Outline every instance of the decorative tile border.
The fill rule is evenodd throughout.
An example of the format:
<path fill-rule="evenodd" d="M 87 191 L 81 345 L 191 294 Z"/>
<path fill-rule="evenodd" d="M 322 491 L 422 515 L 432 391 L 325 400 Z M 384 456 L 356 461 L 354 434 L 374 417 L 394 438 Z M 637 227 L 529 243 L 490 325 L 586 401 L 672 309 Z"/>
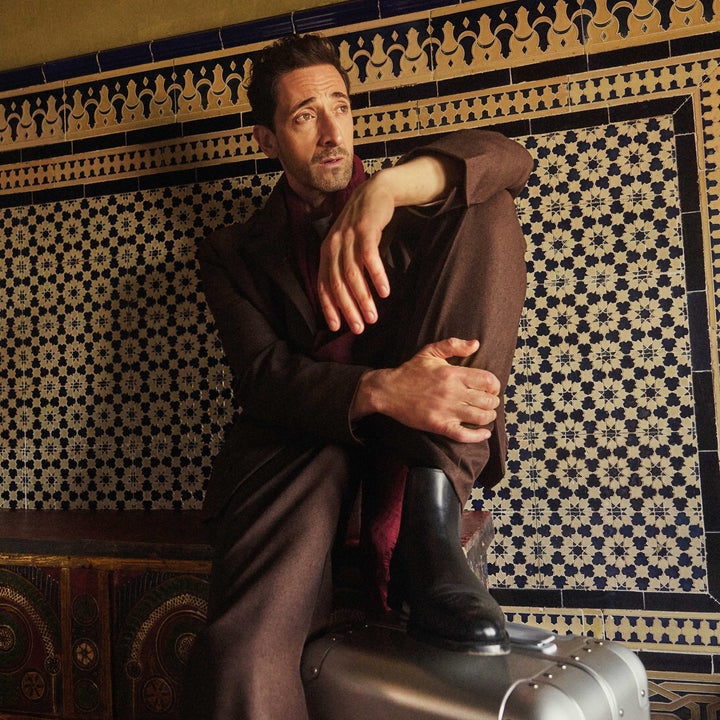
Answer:
<path fill-rule="evenodd" d="M 561 635 L 571 633 L 591 636 L 619 642 L 638 652 L 670 652 L 699 654 L 709 656 L 720 655 L 720 613 L 664 612 L 635 610 L 585 609 L 564 608 L 560 610 L 534 607 L 504 607 L 508 621 L 537 626 Z"/>
<path fill-rule="evenodd" d="M 491 74 L 500 70 L 551 63 L 575 57 L 583 60 L 577 71 L 588 70 L 587 56 L 609 51 L 642 47 L 657 40 L 667 46 L 662 57 L 669 58 L 671 41 L 694 34 L 720 31 L 720 20 L 712 9 L 712 19 L 707 19 L 701 0 L 674 0 L 657 9 L 647 0 L 582 3 L 576 1 L 539 4 L 512 3 L 489 6 L 485 1 L 467 2 L 453 9 L 443 8 L 396 17 L 390 25 L 385 18 L 348 29 L 332 30 L 357 93 L 479 74 Z M 52 82 L 47 85 L 0 93 L 0 150 L 155 126 L 189 121 L 193 118 L 248 111 L 245 89 L 253 53 L 261 43 L 256 42 L 235 50 L 218 50 L 197 59 L 158 62 L 126 72 L 115 70 L 81 78 Z M 276 28 L 281 34 L 289 29 L 280 24 Z M 95 64 L 103 72 L 100 55 Z M 187 47 L 198 49 L 188 38 Z M 182 49 L 182 41 L 173 46 Z"/>
<path fill-rule="evenodd" d="M 359 145 L 414 137 L 434 131 L 446 131 L 457 127 L 492 126 L 510 121 L 529 121 L 528 129 L 545 117 L 555 121 L 559 113 L 597 108 L 610 108 L 638 100 L 687 93 L 700 86 L 717 67 L 717 61 L 708 59 L 668 65 L 659 64 L 623 74 L 596 72 L 582 80 L 526 83 L 506 88 L 469 92 L 421 101 L 361 109 L 354 111 L 356 139 Z M 0 195 L 144 176 L 150 174 L 261 158 L 249 128 L 221 132 L 202 132 L 194 136 L 85 152 L 73 152 L 43 159 L 0 164 Z M 712 144 L 706 151 L 714 158 L 715 149 Z M 620 95 L 617 90 L 618 85 L 626 88 Z"/>

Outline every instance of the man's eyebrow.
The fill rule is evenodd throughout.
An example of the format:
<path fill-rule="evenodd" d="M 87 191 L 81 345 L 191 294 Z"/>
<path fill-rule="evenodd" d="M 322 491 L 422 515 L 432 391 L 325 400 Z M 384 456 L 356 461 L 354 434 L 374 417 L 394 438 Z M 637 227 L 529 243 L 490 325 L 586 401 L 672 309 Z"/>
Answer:
<path fill-rule="evenodd" d="M 307 105 L 311 105 L 318 99 L 314 96 L 307 98 L 302 100 L 295 104 L 291 109 L 291 114 L 295 112 L 299 109 Z M 350 102 L 349 96 L 344 92 L 336 91 L 331 94 L 331 98 L 336 99 L 343 99 Z"/>

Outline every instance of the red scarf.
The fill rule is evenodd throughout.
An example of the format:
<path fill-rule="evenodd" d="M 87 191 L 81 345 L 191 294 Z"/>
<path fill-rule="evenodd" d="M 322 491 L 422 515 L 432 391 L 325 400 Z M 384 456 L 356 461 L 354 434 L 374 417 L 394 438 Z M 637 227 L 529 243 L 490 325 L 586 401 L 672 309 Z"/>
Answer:
<path fill-rule="evenodd" d="M 328 230 L 335 221 L 352 193 L 366 178 L 361 160 L 354 156 L 352 177 L 347 187 L 331 195 L 323 206 L 325 213 L 315 216 L 307 211 L 305 202 L 286 184 L 284 190 L 291 228 L 291 239 L 294 256 L 305 290 L 317 319 L 318 329 L 311 355 L 315 360 L 350 363 L 354 336 L 345 325 L 336 333 L 331 332 L 324 321 L 317 292 L 317 283 L 321 244 L 324 238 L 320 237 L 312 222 L 321 217 L 331 216 Z M 363 537 L 361 543 L 364 550 L 367 578 L 370 582 L 369 597 L 374 611 L 382 613 L 387 611 L 387 587 L 389 579 L 389 564 L 399 531 L 403 493 L 407 468 L 388 461 L 388 466 L 379 471 L 381 477 L 363 491 Z"/>
<path fill-rule="evenodd" d="M 345 188 L 330 195 L 320 214 L 314 214 L 307 211 L 305 202 L 286 184 L 284 190 L 291 228 L 292 243 L 295 260 L 301 276 L 305 291 L 310 301 L 319 327 L 312 354 L 313 359 L 348 363 L 351 358 L 350 354 L 353 336 L 345 326 L 337 333 L 332 333 L 327 327 L 323 317 L 317 291 L 318 272 L 320 259 L 320 247 L 324 238 L 319 236 L 312 221 L 325 217 L 330 217 L 328 229 L 333 225 L 351 195 L 367 178 L 360 158 L 353 156 L 353 172 L 349 183 Z"/>

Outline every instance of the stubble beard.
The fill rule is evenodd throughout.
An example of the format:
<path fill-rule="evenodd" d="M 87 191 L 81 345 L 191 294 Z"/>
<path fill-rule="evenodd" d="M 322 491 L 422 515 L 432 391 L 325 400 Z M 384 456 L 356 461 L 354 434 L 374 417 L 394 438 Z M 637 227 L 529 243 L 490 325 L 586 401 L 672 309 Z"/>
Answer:
<path fill-rule="evenodd" d="M 319 154 L 313 157 L 309 170 L 310 174 L 311 186 L 324 193 L 332 193 L 346 188 L 352 178 L 353 167 L 352 158 L 345 149 L 339 148 L 337 149 Z M 341 165 L 331 169 L 323 169 L 321 165 L 322 161 L 332 158 L 337 158 L 342 157 L 344 161 Z"/>

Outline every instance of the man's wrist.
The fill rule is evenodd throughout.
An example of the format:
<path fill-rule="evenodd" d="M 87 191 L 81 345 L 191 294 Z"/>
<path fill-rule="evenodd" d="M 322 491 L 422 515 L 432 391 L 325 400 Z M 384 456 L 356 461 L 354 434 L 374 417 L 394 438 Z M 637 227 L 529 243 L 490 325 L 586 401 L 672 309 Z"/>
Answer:
<path fill-rule="evenodd" d="M 380 171 L 373 176 L 373 180 L 377 179 L 381 189 L 392 197 L 395 207 L 429 204 L 445 197 L 461 181 L 463 170 L 461 164 L 456 159 L 436 154 L 417 155 L 408 161 Z"/>
<path fill-rule="evenodd" d="M 371 370 L 362 375 L 358 385 L 357 391 L 350 409 L 350 418 L 351 422 L 356 422 L 365 417 L 375 413 L 382 412 L 383 403 L 382 402 L 383 393 L 382 389 L 384 378 L 388 371 L 382 370 Z"/>

